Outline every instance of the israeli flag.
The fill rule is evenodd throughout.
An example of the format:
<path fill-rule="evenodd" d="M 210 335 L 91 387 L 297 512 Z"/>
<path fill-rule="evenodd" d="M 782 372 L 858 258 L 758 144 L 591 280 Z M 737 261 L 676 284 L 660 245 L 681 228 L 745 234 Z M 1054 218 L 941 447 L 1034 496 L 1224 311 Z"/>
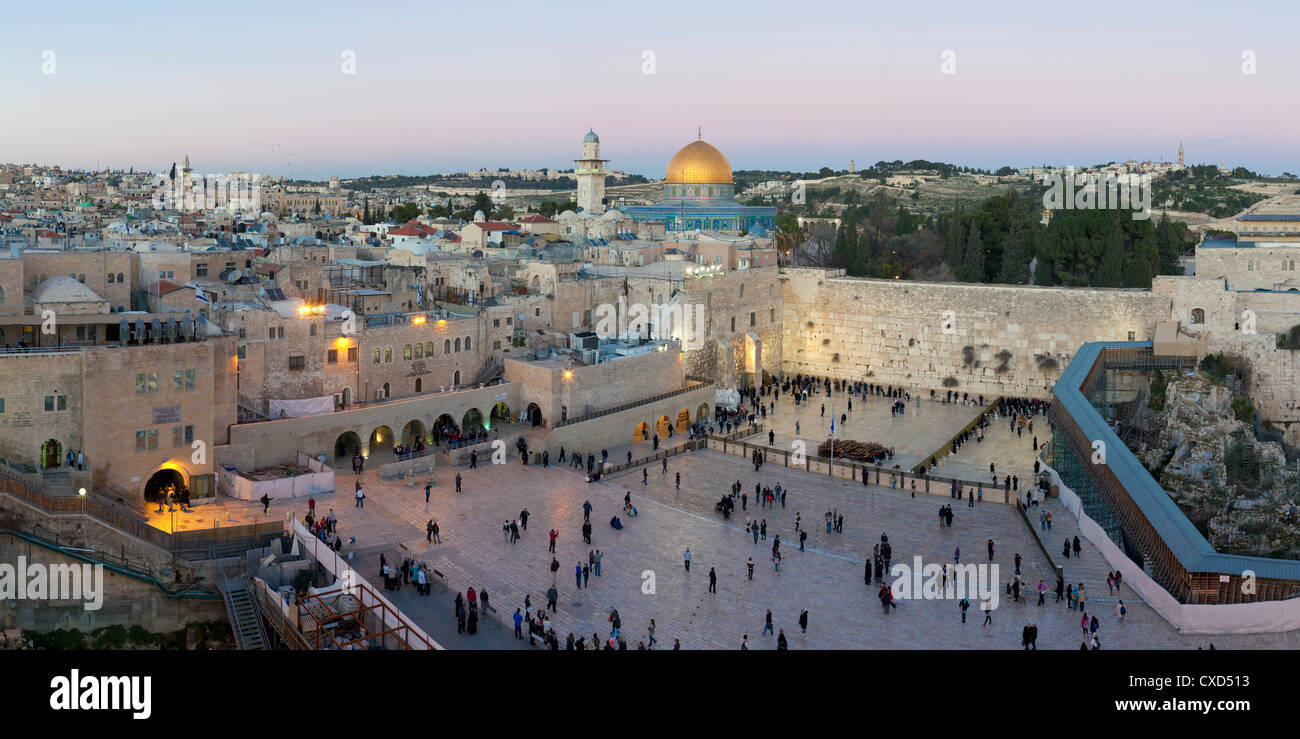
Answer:
<path fill-rule="evenodd" d="M 833 436 L 837 428 L 836 427 L 834 407 L 832 403 L 832 418 L 830 426 L 830 432 Z"/>
<path fill-rule="evenodd" d="M 417 302 L 420 307 L 423 307 L 424 301 L 422 285 L 417 285 Z"/>
<path fill-rule="evenodd" d="M 195 285 L 195 299 L 200 302 L 210 305 L 210 300 L 204 293 L 201 286 Z"/>

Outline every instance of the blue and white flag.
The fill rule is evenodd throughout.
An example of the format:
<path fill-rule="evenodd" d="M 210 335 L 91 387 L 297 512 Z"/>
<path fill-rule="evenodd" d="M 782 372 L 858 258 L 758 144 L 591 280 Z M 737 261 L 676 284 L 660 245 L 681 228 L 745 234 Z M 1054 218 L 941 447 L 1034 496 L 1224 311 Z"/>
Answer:
<path fill-rule="evenodd" d="M 831 435 L 834 435 L 836 429 L 834 407 L 832 402 L 832 418 L 830 426 L 830 431 Z"/>
<path fill-rule="evenodd" d="M 423 307 L 424 303 L 423 292 L 422 285 L 417 285 L 417 302 L 420 307 Z"/>
<path fill-rule="evenodd" d="M 203 290 L 200 285 L 195 285 L 195 299 L 200 302 L 210 305 L 210 299 L 204 294 Z"/>

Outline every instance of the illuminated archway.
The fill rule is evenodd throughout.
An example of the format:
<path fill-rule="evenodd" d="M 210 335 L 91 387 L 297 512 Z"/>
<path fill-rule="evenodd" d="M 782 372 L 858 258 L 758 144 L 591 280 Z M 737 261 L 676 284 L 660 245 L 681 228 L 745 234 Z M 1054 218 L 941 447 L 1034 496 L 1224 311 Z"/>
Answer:
<path fill-rule="evenodd" d="M 415 445 L 417 440 L 426 438 L 426 429 L 424 424 L 418 420 L 411 420 L 404 428 L 401 436 L 400 443 L 405 444 Z"/>
<path fill-rule="evenodd" d="M 698 407 L 696 415 L 696 423 L 707 420 L 710 416 L 709 407 L 707 403 L 703 403 Z"/>
<path fill-rule="evenodd" d="M 53 468 L 63 466 L 63 451 L 62 444 L 56 439 L 48 439 L 40 446 L 40 466 L 43 468 Z"/>
<path fill-rule="evenodd" d="M 649 431 L 649 425 L 645 422 L 639 422 L 635 428 L 633 437 L 634 441 L 644 441 L 648 439 Z"/>
<path fill-rule="evenodd" d="M 683 409 L 678 412 L 676 423 L 676 431 L 685 431 L 689 428 L 690 422 L 690 415 L 688 409 Z"/>
<path fill-rule="evenodd" d="M 671 421 L 667 415 L 663 415 L 657 420 L 654 432 L 662 438 L 667 436 Z"/>
<path fill-rule="evenodd" d="M 380 449 L 390 448 L 398 442 L 395 435 L 387 425 L 382 425 L 373 430 L 369 437 L 367 447 L 366 456 L 370 456 Z"/>
<path fill-rule="evenodd" d="M 499 420 L 505 423 L 509 423 L 513 420 L 509 406 L 503 401 L 495 404 L 490 413 L 490 418 L 494 423 Z"/>
<path fill-rule="evenodd" d="M 145 501 L 151 503 L 165 502 L 165 496 L 169 489 L 173 491 L 177 500 L 186 486 L 186 479 L 183 471 L 173 467 L 163 467 L 153 473 L 145 484 L 143 494 Z"/>

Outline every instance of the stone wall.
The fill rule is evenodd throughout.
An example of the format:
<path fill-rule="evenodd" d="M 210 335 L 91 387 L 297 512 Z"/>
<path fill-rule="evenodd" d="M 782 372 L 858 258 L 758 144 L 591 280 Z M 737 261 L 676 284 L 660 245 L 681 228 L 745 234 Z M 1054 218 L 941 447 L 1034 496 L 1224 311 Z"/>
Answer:
<path fill-rule="evenodd" d="M 784 276 L 783 334 L 781 353 L 783 371 L 863 380 L 914 389 L 1047 398 L 1051 387 L 1080 345 L 1090 341 L 1151 340 L 1156 322 L 1169 313 L 1168 305 L 1149 290 L 1094 289 L 909 282 L 842 277 L 838 271 L 786 268 Z"/>

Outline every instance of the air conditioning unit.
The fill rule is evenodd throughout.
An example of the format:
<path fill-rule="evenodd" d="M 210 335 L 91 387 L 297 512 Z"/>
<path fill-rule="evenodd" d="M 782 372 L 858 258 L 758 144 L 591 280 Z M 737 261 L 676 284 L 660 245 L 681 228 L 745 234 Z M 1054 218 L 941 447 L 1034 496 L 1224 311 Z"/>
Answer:
<path fill-rule="evenodd" d="M 375 400 L 382 400 L 386 397 L 385 394 L 385 390 L 382 388 L 377 388 L 375 392 Z"/>
<path fill-rule="evenodd" d="M 582 361 L 584 365 L 591 366 L 597 364 L 599 357 L 599 350 L 595 349 L 582 349 Z"/>

